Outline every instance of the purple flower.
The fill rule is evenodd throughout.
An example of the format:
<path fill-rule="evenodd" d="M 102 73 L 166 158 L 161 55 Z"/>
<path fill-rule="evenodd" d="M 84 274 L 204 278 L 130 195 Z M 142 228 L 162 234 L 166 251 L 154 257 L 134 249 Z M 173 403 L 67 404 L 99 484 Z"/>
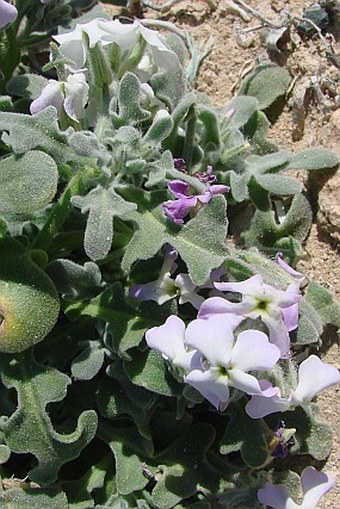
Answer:
<path fill-rule="evenodd" d="M 298 289 L 295 284 L 290 285 L 285 291 L 279 290 L 271 286 L 264 283 L 261 275 L 255 275 L 247 280 L 240 282 L 229 282 L 215 283 L 215 287 L 220 291 L 224 291 L 240 293 L 243 296 L 241 302 L 231 302 L 225 298 L 221 297 L 212 297 L 206 300 L 202 305 L 199 312 L 198 317 L 204 319 L 216 314 L 235 315 L 239 317 L 240 321 L 245 318 L 255 319 L 260 318 L 268 328 L 270 336 L 270 341 L 280 348 L 282 358 L 288 358 L 290 354 L 290 344 L 289 331 L 294 330 L 298 324 L 298 307 L 296 306 L 302 299 Z"/>
<path fill-rule="evenodd" d="M 146 334 L 146 341 L 149 347 L 160 351 L 165 358 L 184 371 L 184 381 L 195 388 L 213 405 L 218 409 L 222 410 L 226 408 L 229 398 L 229 387 L 234 387 L 250 395 L 261 394 L 269 397 L 278 390 L 268 385 L 265 391 L 255 376 L 251 375 L 248 371 L 257 370 L 261 371 L 271 369 L 279 359 L 280 353 L 277 347 L 269 343 L 267 336 L 262 332 L 254 330 L 247 330 L 240 333 L 235 342 L 233 330 L 223 317 L 217 316 L 213 317 L 208 320 L 194 320 L 186 328 L 181 319 L 175 316 L 170 316 L 163 326 L 151 328 Z M 248 348 L 251 343 L 252 348 Z"/>
<path fill-rule="evenodd" d="M 332 488 L 335 482 L 331 475 L 330 475 L 325 472 L 319 472 L 313 467 L 309 466 L 302 471 L 301 478 L 302 491 L 304 495 L 303 500 L 301 505 L 296 504 L 290 496 L 287 487 L 284 485 L 275 485 L 267 483 L 264 487 L 258 491 L 258 500 L 267 507 L 274 509 L 317 509 L 317 505 L 322 496 Z"/>
<path fill-rule="evenodd" d="M 327 388 L 340 382 L 340 373 L 336 368 L 322 361 L 316 355 L 312 355 L 300 364 L 298 375 L 298 384 L 294 391 L 286 398 L 281 397 L 279 390 L 277 388 L 277 393 L 268 398 L 266 392 L 264 396 L 258 395 L 253 396 L 246 406 L 246 412 L 251 417 L 257 419 L 276 412 L 283 412 L 295 409 L 297 406 L 308 407 L 312 400 L 318 393 Z M 262 386 L 266 389 L 266 385 Z"/>
<path fill-rule="evenodd" d="M 198 172 L 194 174 L 201 182 L 205 183 L 212 184 L 216 182 L 217 178 L 214 174 L 213 176 L 213 169 L 211 165 L 208 165 L 206 169 L 206 172 Z"/>
<path fill-rule="evenodd" d="M 13 22 L 16 18 L 18 13 L 16 7 L 4 0 L 0 0 L 0 29 L 4 27 L 8 24 Z"/>
<path fill-rule="evenodd" d="M 286 430 L 285 420 L 280 420 L 274 432 L 276 440 L 274 440 L 274 447 L 272 448 L 271 455 L 276 458 L 282 458 L 287 456 L 288 454 L 289 447 L 295 444 L 294 434 L 296 430 L 294 429 Z"/>
<path fill-rule="evenodd" d="M 187 169 L 186 167 L 185 160 L 182 158 L 175 157 L 173 160 L 175 169 L 184 173 L 187 173 Z"/>
<path fill-rule="evenodd" d="M 176 200 L 169 200 L 163 203 L 162 208 L 168 218 L 176 224 L 181 225 L 185 222 L 183 220 L 193 208 L 207 204 L 215 194 L 222 194 L 229 191 L 229 187 L 224 185 L 212 185 L 208 187 L 206 191 L 201 194 L 195 195 L 189 195 L 189 184 L 181 180 L 172 180 L 168 185 L 169 189 L 176 198 Z"/>

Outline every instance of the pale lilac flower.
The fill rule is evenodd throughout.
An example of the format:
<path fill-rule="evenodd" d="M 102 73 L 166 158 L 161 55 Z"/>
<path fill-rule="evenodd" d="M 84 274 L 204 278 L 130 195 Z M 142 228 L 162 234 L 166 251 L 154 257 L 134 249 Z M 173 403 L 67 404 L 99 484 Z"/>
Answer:
<path fill-rule="evenodd" d="M 49 80 L 49 82 L 42 91 L 41 95 L 32 102 L 30 108 L 31 113 L 35 114 L 45 109 L 49 106 L 54 106 L 60 115 L 60 113 L 63 107 L 67 115 L 73 120 L 78 121 L 85 115 L 85 109 L 88 99 L 89 86 L 86 81 L 86 76 L 82 73 L 77 73 L 72 75 L 69 75 L 66 82 L 60 82 L 53 80 Z"/>
<path fill-rule="evenodd" d="M 185 328 L 184 322 L 176 316 L 170 316 L 163 326 L 151 328 L 146 334 L 146 341 L 149 347 L 160 351 L 165 359 L 170 361 L 185 372 L 184 381 L 195 388 L 211 403 L 218 409 L 225 409 L 229 398 L 229 387 L 233 387 L 251 395 L 260 393 L 270 397 L 277 389 L 269 386 L 265 392 L 256 378 L 247 372 L 254 370 L 270 370 L 279 359 L 280 353 L 277 347 L 269 343 L 267 336 L 262 332 L 254 330 L 249 330 L 241 332 L 235 342 L 233 331 L 227 322 L 221 317 L 217 316 L 207 320 L 194 320 Z"/>
<path fill-rule="evenodd" d="M 289 331 L 294 330 L 298 325 L 298 307 L 295 305 L 300 302 L 302 298 L 297 287 L 294 283 L 288 287 L 284 292 L 264 283 L 261 275 L 255 275 L 244 281 L 240 282 L 229 282 L 215 283 L 215 287 L 221 291 L 234 292 L 239 293 L 243 296 L 241 302 L 231 302 L 225 298 L 221 297 L 212 297 L 206 300 L 201 306 L 198 317 L 205 319 L 216 314 L 233 314 L 239 317 L 255 319 L 260 318 L 268 328 L 270 336 L 270 341 L 280 348 L 282 358 L 288 358 L 290 354 L 290 344 Z"/>
<path fill-rule="evenodd" d="M 172 273 L 176 271 L 177 265 L 175 262 L 178 256 L 176 250 L 170 246 L 166 246 L 164 260 L 157 280 L 142 284 L 137 284 L 130 287 L 129 291 L 129 295 L 134 298 L 141 301 L 151 300 L 156 302 L 160 305 L 178 296 L 179 300 L 179 304 L 184 304 L 188 302 L 195 307 L 197 310 L 205 299 L 194 292 L 197 288 L 188 275 L 183 273 L 179 274 L 174 278 L 171 277 Z"/>
<path fill-rule="evenodd" d="M 272 369 L 280 357 L 279 349 L 270 343 L 267 336 L 262 332 L 255 330 L 246 330 L 241 332 L 235 342 L 233 330 L 222 316 L 215 316 L 207 320 L 196 319 L 188 325 L 185 335 L 185 344 L 198 350 L 204 359 L 200 368 L 193 369 L 184 377 L 184 381 L 195 388 L 218 409 L 226 408 L 229 397 L 229 387 L 233 387 L 250 395 L 262 393 L 269 396 L 276 392 L 275 388 L 269 387 L 267 391 L 263 391 L 256 377 L 248 373 L 253 370 L 260 371 Z"/>
<path fill-rule="evenodd" d="M 184 223 L 183 219 L 187 216 L 191 209 L 209 203 L 214 195 L 225 193 L 229 191 L 229 187 L 224 185 L 211 185 L 202 194 L 194 195 L 189 195 L 189 184 L 181 180 L 174 180 L 168 183 L 168 188 L 177 199 L 175 200 L 169 200 L 163 203 L 162 208 L 168 218 L 175 223 L 179 225 Z"/>
<path fill-rule="evenodd" d="M 288 263 L 283 260 L 283 253 L 279 251 L 276 255 L 275 259 L 279 266 L 283 269 L 291 276 L 301 285 L 305 283 L 306 279 L 305 275 L 292 268 Z"/>
<path fill-rule="evenodd" d="M 15 6 L 11 4 L 4 0 L 0 0 L 0 30 L 8 24 L 13 22 L 16 18 L 18 14 L 18 12 Z"/>
<path fill-rule="evenodd" d="M 313 467 L 309 466 L 302 471 L 301 478 L 302 491 L 304 495 L 303 500 L 301 505 L 296 504 L 289 495 L 288 488 L 284 485 L 275 485 L 267 483 L 264 487 L 258 491 L 258 500 L 267 507 L 274 509 L 317 509 L 317 505 L 322 496 L 330 490 L 333 486 L 335 481 L 331 475 L 325 472 L 319 472 Z"/>
<path fill-rule="evenodd" d="M 257 395 L 253 396 L 246 406 L 246 411 L 249 416 L 257 419 L 276 412 L 283 412 L 293 410 L 298 406 L 307 407 L 318 393 L 331 386 L 340 383 L 340 373 L 335 367 L 323 362 L 317 355 L 312 355 L 301 363 L 298 372 L 298 384 L 294 391 L 286 398 L 282 398 L 278 389 L 276 394 L 269 398 L 266 392 L 264 397 Z M 266 389 L 266 385 L 262 386 Z"/>

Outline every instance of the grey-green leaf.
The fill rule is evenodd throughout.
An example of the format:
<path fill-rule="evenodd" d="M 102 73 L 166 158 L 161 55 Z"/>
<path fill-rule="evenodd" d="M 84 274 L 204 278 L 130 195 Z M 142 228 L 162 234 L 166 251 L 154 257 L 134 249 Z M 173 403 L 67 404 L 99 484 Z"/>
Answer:
<path fill-rule="evenodd" d="M 106 256 L 110 249 L 112 243 L 113 231 L 113 217 L 116 216 L 124 217 L 127 213 L 137 208 L 136 204 L 127 202 L 111 188 L 106 189 L 99 185 L 85 196 L 74 196 L 71 201 L 74 206 L 81 209 L 82 214 L 89 212 L 85 233 L 84 242 L 84 247 L 87 254 L 92 260 L 97 260 Z"/>
<path fill-rule="evenodd" d="M 254 97 L 259 101 L 259 109 L 263 110 L 267 108 L 279 97 L 283 95 L 287 92 L 291 79 L 289 72 L 285 68 L 272 64 L 265 64 L 257 66 L 254 70 L 246 79 L 240 88 L 239 95 L 246 95 Z"/>
<path fill-rule="evenodd" d="M 291 157 L 290 161 L 286 169 L 302 170 L 317 170 L 322 169 L 333 168 L 340 163 L 340 159 L 339 155 L 334 152 L 321 148 L 308 148 L 308 149 L 299 153 L 295 154 Z"/>
<path fill-rule="evenodd" d="M 0 213 L 5 215 L 24 214 L 29 214 L 42 208 L 48 204 L 53 198 L 57 190 L 58 176 L 58 172 L 57 167 L 53 159 L 48 155 L 40 151 L 30 151 L 21 156 L 17 156 L 13 155 L 0 160 Z"/>

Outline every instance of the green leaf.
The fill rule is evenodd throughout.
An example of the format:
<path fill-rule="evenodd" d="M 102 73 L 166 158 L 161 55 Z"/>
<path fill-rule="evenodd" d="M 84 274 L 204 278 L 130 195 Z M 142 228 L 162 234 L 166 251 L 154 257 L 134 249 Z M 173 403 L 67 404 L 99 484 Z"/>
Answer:
<path fill-rule="evenodd" d="M 107 255 L 111 247 L 113 235 L 113 218 L 116 216 L 124 218 L 127 213 L 137 208 L 136 204 L 127 202 L 117 194 L 113 188 L 106 189 L 99 185 L 85 196 L 76 196 L 72 197 L 71 202 L 75 207 L 80 208 L 83 214 L 89 212 L 89 215 L 85 231 L 84 246 L 86 253 L 92 260 L 97 260 L 102 258 Z"/>
<path fill-rule="evenodd" d="M 108 324 L 109 330 L 112 337 L 112 342 L 106 346 L 116 353 L 121 356 L 126 357 L 126 351 L 133 347 L 138 346 L 142 339 L 147 328 L 157 324 L 157 316 L 139 312 L 136 308 L 132 306 L 127 302 L 123 291 L 119 283 L 117 283 L 108 288 L 100 295 L 88 302 L 69 303 L 64 310 L 71 319 L 75 319 L 80 315 L 86 315 L 101 319 Z"/>
<path fill-rule="evenodd" d="M 248 230 L 242 234 L 241 238 L 247 248 L 254 247 L 274 254 L 278 251 L 288 249 L 290 252 L 294 246 L 290 247 L 292 241 L 296 242 L 305 240 L 309 231 L 312 221 L 312 213 L 308 200 L 301 194 L 296 194 L 293 199 L 289 209 L 281 223 L 278 223 L 275 218 L 275 213 L 271 210 L 265 212 L 256 210 Z"/>
<path fill-rule="evenodd" d="M 305 299 L 299 304 L 299 326 L 297 330 L 296 335 L 295 343 L 299 345 L 304 345 L 309 344 L 316 343 L 320 341 L 320 336 L 323 330 L 323 326 L 322 321 L 319 315 L 317 310 Z"/>
<path fill-rule="evenodd" d="M 242 95 L 235 98 L 230 102 L 226 108 L 226 111 L 233 111 L 232 115 L 228 119 L 224 120 L 228 128 L 233 128 L 238 129 L 245 125 L 249 120 L 258 108 L 260 103 L 258 101 L 255 97 L 245 96 Z"/>
<path fill-rule="evenodd" d="M 170 372 L 165 362 L 160 353 L 149 349 L 143 352 L 134 349 L 131 353 L 131 360 L 124 363 L 124 365 L 126 372 L 133 383 L 152 392 L 166 396 L 172 397 L 181 394 L 182 389 L 182 385 L 177 382 Z"/>
<path fill-rule="evenodd" d="M 284 418 L 287 428 L 294 428 L 297 430 L 294 436 L 296 440 L 296 444 L 290 448 L 292 454 L 296 453 L 304 455 L 305 454 L 309 454 L 317 460 L 325 460 L 330 454 L 332 446 L 332 431 L 328 424 L 319 420 L 319 410 L 316 404 L 311 404 L 308 412 L 301 407 L 296 408 L 294 412 L 284 412 Z M 274 427 L 278 423 L 273 421 Z M 278 414 L 275 414 L 277 420 Z"/>
<path fill-rule="evenodd" d="M 57 191 L 58 175 L 57 167 L 53 159 L 45 153 L 38 151 L 30 151 L 21 156 L 10 156 L 0 160 L 0 213 L 5 215 L 22 214 L 29 214 L 42 208 L 52 200 Z"/>
<path fill-rule="evenodd" d="M 223 454 L 228 454 L 239 450 L 245 463 L 252 468 L 258 468 L 265 465 L 268 458 L 268 451 L 266 441 L 264 437 L 264 429 L 262 421 L 252 419 L 245 413 L 244 409 L 240 404 L 234 403 L 231 410 L 231 417 L 224 434 L 220 443 L 220 452 Z"/>
<path fill-rule="evenodd" d="M 14 153 L 19 154 L 24 154 L 30 150 L 35 149 L 40 149 L 49 154 L 57 164 L 64 164 L 73 161 L 79 161 L 80 164 L 84 159 L 77 155 L 68 145 L 66 134 L 59 130 L 58 123 L 58 117 L 56 109 L 52 106 L 35 115 L 29 115 L 18 113 L 12 113 L 0 112 L 0 130 L 5 131 L 2 135 L 2 140 L 11 147 Z"/>
<path fill-rule="evenodd" d="M 118 115 L 114 113 L 112 115 L 115 127 L 118 127 L 128 125 L 135 125 L 146 120 L 150 117 L 150 113 L 146 110 L 142 109 L 139 103 L 140 99 L 140 82 L 138 78 L 134 73 L 126 72 L 119 83 L 118 98 L 118 109 L 119 113 Z"/>
<path fill-rule="evenodd" d="M 5 423 L 4 430 L 7 444 L 14 453 L 30 453 L 37 457 L 38 465 L 29 472 L 31 480 L 43 485 L 50 484 L 56 480 L 60 467 L 67 462 L 78 457 L 83 448 L 93 439 L 97 426 L 97 416 L 93 410 L 85 411 L 79 416 L 77 426 L 74 432 L 68 435 L 55 432 L 45 406 L 52 402 L 61 401 L 66 395 L 67 386 L 70 382 L 69 378 L 55 369 L 46 367 L 37 363 L 34 358 L 31 349 L 15 357 L 8 355 L 1 355 L 1 375 L 4 385 L 8 388 L 15 388 L 18 394 L 18 407 Z"/>
<path fill-rule="evenodd" d="M 180 501 L 196 494 L 198 491 L 209 492 L 214 495 L 219 492 L 220 483 L 223 477 L 220 472 L 213 467 L 209 461 L 207 454 L 215 438 L 215 430 L 210 424 L 200 423 L 192 426 L 185 432 L 169 447 L 164 451 L 155 457 L 157 464 L 162 466 L 157 476 L 157 483 L 151 494 L 151 499 L 156 508 L 163 509 L 169 509 L 175 506 Z"/>
<path fill-rule="evenodd" d="M 291 77 L 287 70 L 274 64 L 264 64 L 256 67 L 252 73 L 247 77 L 240 88 L 239 95 L 245 95 L 255 97 L 259 102 L 259 109 L 263 110 L 267 108 L 279 97 L 283 95 L 287 92 L 289 85 L 291 81 Z"/>
<path fill-rule="evenodd" d="M 68 501 L 64 493 L 52 488 L 46 489 L 27 489 L 15 488 L 0 492 L 0 509 L 52 509 L 69 509 Z"/>
<path fill-rule="evenodd" d="M 128 270 L 134 262 L 140 259 L 148 259 L 155 255 L 164 244 L 168 243 L 178 250 L 179 254 L 187 265 L 189 274 L 194 283 L 198 285 L 203 284 L 208 280 L 212 269 L 221 265 L 227 253 L 226 242 L 225 244 L 227 226 L 226 209 L 225 199 L 221 196 L 215 196 L 210 203 L 203 207 L 196 216 L 181 228 L 170 222 L 166 217 L 160 205 L 166 200 L 167 194 L 162 192 L 145 193 L 137 189 L 127 189 L 120 191 L 128 198 L 138 203 L 138 212 L 131 213 L 126 217 L 137 225 L 137 229 L 128 245 L 122 261 L 122 270 Z"/>
<path fill-rule="evenodd" d="M 36 74 L 27 73 L 23 74 L 17 75 L 11 78 L 6 85 L 6 90 L 9 94 L 13 96 L 24 97 L 33 100 L 37 98 L 41 93 L 43 88 L 48 84 L 48 80 L 42 76 Z"/>
<path fill-rule="evenodd" d="M 158 398 L 156 394 L 132 383 L 123 370 L 121 363 L 115 362 L 110 365 L 107 370 L 107 376 L 103 377 L 99 383 L 97 397 L 98 408 L 103 416 L 108 419 L 113 419 L 119 416 L 130 416 L 136 425 L 140 434 L 147 439 L 152 439 L 149 422 L 151 417 L 151 410 Z"/>
<path fill-rule="evenodd" d="M 336 298 L 330 291 L 323 287 L 315 281 L 311 281 L 308 285 L 305 299 L 308 303 L 312 305 L 320 316 L 323 324 L 332 324 L 339 328 L 340 328 L 340 303 Z"/>
<path fill-rule="evenodd" d="M 88 341 L 84 342 L 86 346 L 83 349 L 79 355 L 77 355 L 75 359 L 73 359 L 71 367 L 72 376 L 77 380 L 89 380 L 96 376 L 100 370 L 104 362 L 105 352 L 101 347 L 100 343 L 96 340 L 92 341 Z"/>
<path fill-rule="evenodd" d="M 110 455 L 106 455 L 100 462 L 92 466 L 79 480 L 68 482 L 64 482 L 63 487 L 66 492 L 69 504 L 68 509 L 89 509 L 94 507 L 95 503 L 91 495 L 94 489 L 103 488 L 106 474 L 108 469 L 113 469 L 112 463 Z"/>
<path fill-rule="evenodd" d="M 102 287 L 102 277 L 99 267 L 93 262 L 85 262 L 83 266 L 76 263 L 71 260 L 65 259 L 58 259 L 52 261 L 48 266 L 46 271 L 55 284 L 57 291 L 62 294 L 65 299 L 76 300 L 80 299 L 85 300 L 95 296 Z"/>
<path fill-rule="evenodd" d="M 271 209 L 271 203 L 269 193 L 259 184 L 257 179 L 252 175 L 248 183 L 249 195 L 253 203 L 257 209 L 265 212 Z"/>
<path fill-rule="evenodd" d="M 265 174 L 256 176 L 256 179 L 259 185 L 265 190 L 272 194 L 279 195 L 291 195 L 296 194 L 301 192 L 303 188 L 302 184 L 293 178 L 282 175 L 277 175 Z"/>
<path fill-rule="evenodd" d="M 148 144 L 154 145 L 159 144 L 172 132 L 173 126 L 173 120 L 170 114 L 165 110 L 159 110 L 155 116 L 152 124 L 146 133 L 143 139 L 143 143 Z"/>
<path fill-rule="evenodd" d="M 288 165 L 285 169 L 304 170 L 314 170 L 332 168 L 339 164 L 340 160 L 337 154 L 328 150 L 320 148 L 308 148 L 308 149 L 292 156 Z"/>
<path fill-rule="evenodd" d="M 149 481 L 143 472 L 143 464 L 147 462 L 149 445 L 140 435 L 134 426 L 121 428 L 111 426 L 104 421 L 100 424 L 98 432 L 99 436 L 104 442 L 108 444 L 114 455 L 116 464 L 116 485 L 118 493 L 125 495 L 135 492 L 144 488 Z"/>

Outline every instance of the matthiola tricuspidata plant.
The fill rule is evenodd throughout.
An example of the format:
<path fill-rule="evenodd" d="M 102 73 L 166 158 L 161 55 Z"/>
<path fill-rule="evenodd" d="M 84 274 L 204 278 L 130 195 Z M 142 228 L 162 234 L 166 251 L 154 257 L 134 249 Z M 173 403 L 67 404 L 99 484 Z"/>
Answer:
<path fill-rule="evenodd" d="M 191 84 L 200 59 L 187 39 L 170 24 L 160 33 L 146 21 L 109 21 L 98 6 L 84 16 L 95 2 L 82 0 L 18 1 L 10 3 L 0 0 L 1 37 L 0 158 L 0 366 L 2 388 L 0 440 L 0 477 L 12 479 L 0 495 L 1 503 L 18 508 L 99 509 L 200 509 L 235 508 L 314 509 L 334 481 L 320 466 L 331 450 L 331 433 L 314 401 L 318 393 L 340 382 L 339 372 L 317 356 L 325 329 L 340 327 L 340 308 L 330 292 L 296 270 L 312 219 L 312 211 L 299 183 L 284 172 L 291 170 L 319 171 L 337 166 L 339 157 L 324 149 L 312 148 L 300 154 L 278 149 L 265 137 L 270 124 L 263 111 L 290 86 L 288 72 L 271 64 L 259 66 L 242 85 L 240 92 L 226 107 L 215 107 L 195 92 Z M 299 468 L 296 455 L 305 455 L 318 467 Z M 259 84 L 268 79 L 271 83 L 270 95 L 265 97 Z M 296 497 L 300 473 L 304 499 Z M 41 43 L 50 38 L 50 54 Z"/>

